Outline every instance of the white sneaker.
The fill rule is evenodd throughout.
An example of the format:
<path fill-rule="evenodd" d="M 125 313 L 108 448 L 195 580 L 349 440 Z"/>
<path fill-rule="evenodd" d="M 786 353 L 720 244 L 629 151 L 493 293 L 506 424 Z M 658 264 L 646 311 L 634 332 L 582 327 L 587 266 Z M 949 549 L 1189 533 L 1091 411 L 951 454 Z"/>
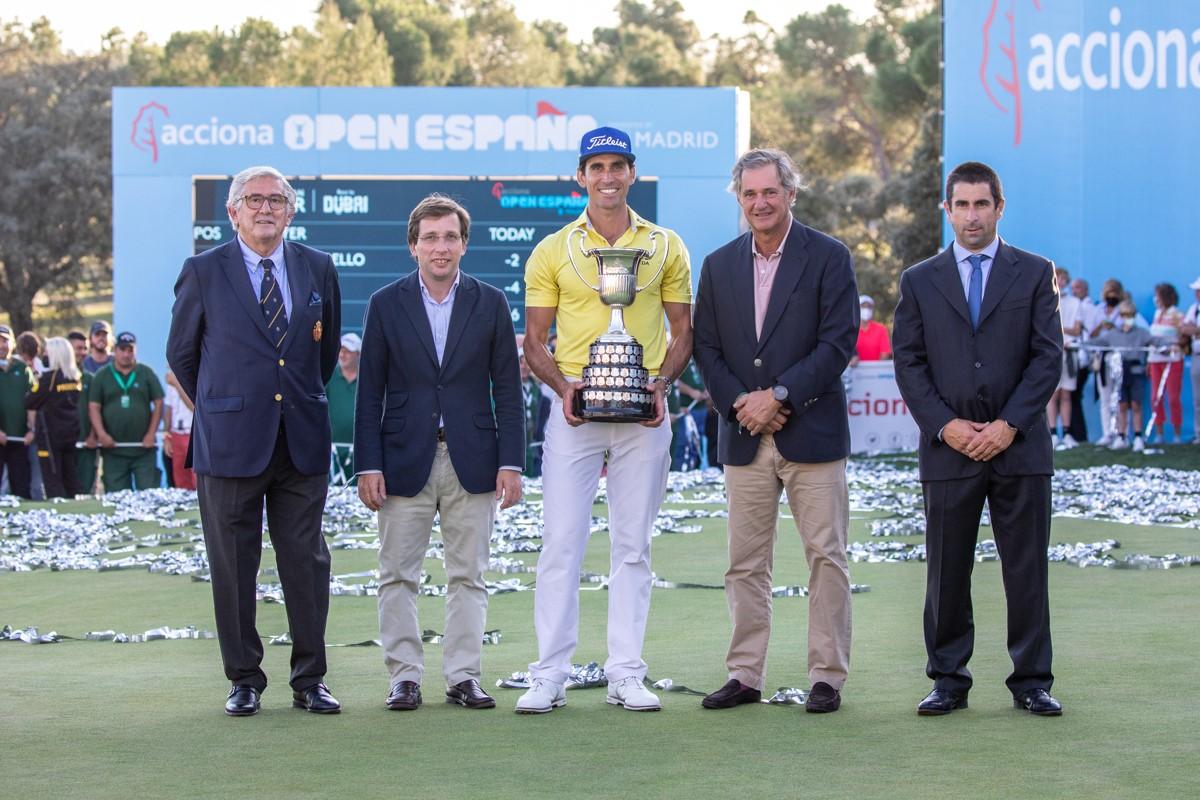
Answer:
<path fill-rule="evenodd" d="M 1112 450 L 1121 450 L 1128 449 L 1129 445 L 1125 437 L 1118 435 L 1113 440 L 1109 447 Z"/>
<path fill-rule="evenodd" d="M 1078 447 L 1079 443 L 1074 439 L 1072 435 L 1068 433 L 1063 438 L 1061 443 L 1063 450 L 1072 449 Z"/>
<path fill-rule="evenodd" d="M 1143 438 L 1140 436 L 1136 436 L 1134 440 L 1132 448 L 1132 452 L 1143 452 L 1145 449 L 1145 444 Z"/>
<path fill-rule="evenodd" d="M 636 711 L 661 711 L 661 704 L 659 698 L 646 689 L 641 679 L 634 676 L 629 677 L 608 685 L 607 703 L 622 706 L 627 710 Z"/>
<path fill-rule="evenodd" d="M 1113 434 L 1109 433 L 1101 437 L 1095 444 L 1099 447 L 1110 447 L 1114 439 Z"/>
<path fill-rule="evenodd" d="M 1052 447 L 1056 450 L 1060 450 L 1062 442 L 1060 438 L 1056 433 L 1052 433 Z"/>
<path fill-rule="evenodd" d="M 521 714 L 538 714 L 547 713 L 558 707 L 566 706 L 564 686 L 547 679 L 535 679 L 531 688 L 526 691 L 517 702 L 515 712 Z"/>

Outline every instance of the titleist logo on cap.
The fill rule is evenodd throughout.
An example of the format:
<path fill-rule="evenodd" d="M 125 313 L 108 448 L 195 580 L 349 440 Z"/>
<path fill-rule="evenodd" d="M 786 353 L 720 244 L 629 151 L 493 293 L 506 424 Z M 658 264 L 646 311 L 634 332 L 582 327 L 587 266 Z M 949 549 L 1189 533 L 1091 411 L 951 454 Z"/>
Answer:
<path fill-rule="evenodd" d="M 590 139 L 587 149 L 590 150 L 600 146 L 615 146 L 624 149 L 628 149 L 629 144 L 621 140 L 608 135 L 594 136 Z"/>

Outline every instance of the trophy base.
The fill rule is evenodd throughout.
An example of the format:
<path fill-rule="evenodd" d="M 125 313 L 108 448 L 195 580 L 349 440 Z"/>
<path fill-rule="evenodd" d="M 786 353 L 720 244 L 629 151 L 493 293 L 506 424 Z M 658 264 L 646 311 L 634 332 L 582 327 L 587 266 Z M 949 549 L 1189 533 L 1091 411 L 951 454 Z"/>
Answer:
<path fill-rule="evenodd" d="M 608 333 L 598 338 L 589 348 L 589 362 L 583 371 L 584 389 L 575 394 L 575 415 L 588 421 L 607 422 L 640 422 L 654 419 L 653 393 L 647 389 L 649 374 L 643 365 L 643 348 L 632 336 Z"/>

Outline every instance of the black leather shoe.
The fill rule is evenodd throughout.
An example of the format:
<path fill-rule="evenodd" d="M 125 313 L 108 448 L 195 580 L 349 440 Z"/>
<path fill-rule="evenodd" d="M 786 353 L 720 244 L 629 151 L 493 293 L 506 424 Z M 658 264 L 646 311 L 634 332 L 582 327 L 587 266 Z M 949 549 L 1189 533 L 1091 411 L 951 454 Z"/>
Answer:
<path fill-rule="evenodd" d="M 225 713 L 230 716 L 249 716 L 257 714 L 260 709 L 260 692 L 253 687 L 246 685 L 234 685 L 228 695 L 224 708 Z"/>
<path fill-rule="evenodd" d="M 340 713 L 341 708 L 340 704 L 330 693 L 327 687 L 321 682 L 301 692 L 297 691 L 293 692 L 293 707 L 302 708 L 310 712 L 320 714 L 335 714 Z"/>
<path fill-rule="evenodd" d="M 840 707 L 840 692 L 827 683 L 823 682 L 815 682 L 805 702 L 805 710 L 810 713 L 829 713 L 837 711 Z"/>
<path fill-rule="evenodd" d="M 742 684 L 736 679 L 731 679 L 718 690 L 704 697 L 701 702 L 703 708 L 716 709 L 722 709 L 731 708 L 742 704 L 757 703 L 761 700 L 761 694 L 759 690 L 748 687 Z"/>
<path fill-rule="evenodd" d="M 419 684 L 413 681 L 402 681 L 393 686 L 386 702 L 387 708 L 393 710 L 415 710 L 422 702 Z"/>
<path fill-rule="evenodd" d="M 474 679 L 468 679 L 448 688 L 446 692 L 446 702 L 460 705 L 470 709 L 486 709 L 495 707 L 495 702 L 493 698 L 483 691 L 478 681 Z"/>
<path fill-rule="evenodd" d="M 1036 688 L 1021 693 L 1014 698 L 1014 707 L 1025 710 L 1032 714 L 1042 716 L 1061 716 L 1063 711 L 1061 703 L 1051 696 L 1047 690 L 1040 688 Z"/>
<path fill-rule="evenodd" d="M 945 689 L 934 688 L 917 706 L 917 714 L 923 716 L 935 716 L 948 714 L 955 710 L 968 708 L 966 693 L 960 693 Z"/>

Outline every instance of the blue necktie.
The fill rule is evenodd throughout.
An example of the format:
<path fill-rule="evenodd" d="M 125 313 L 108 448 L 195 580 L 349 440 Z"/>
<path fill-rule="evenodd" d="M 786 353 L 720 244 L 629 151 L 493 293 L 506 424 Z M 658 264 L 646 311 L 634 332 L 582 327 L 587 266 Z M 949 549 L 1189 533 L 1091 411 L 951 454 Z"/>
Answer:
<path fill-rule="evenodd" d="M 973 330 L 977 330 L 981 311 L 983 288 L 982 260 L 988 256 L 976 254 L 967 257 L 972 266 L 967 297 L 969 313 Z"/>
<path fill-rule="evenodd" d="M 263 268 L 264 272 L 260 290 L 260 303 L 269 330 L 273 335 L 277 349 L 281 347 L 287 331 L 288 321 L 284 306 L 280 289 L 273 273 L 274 265 L 272 259 L 265 259 L 259 262 Z"/>

